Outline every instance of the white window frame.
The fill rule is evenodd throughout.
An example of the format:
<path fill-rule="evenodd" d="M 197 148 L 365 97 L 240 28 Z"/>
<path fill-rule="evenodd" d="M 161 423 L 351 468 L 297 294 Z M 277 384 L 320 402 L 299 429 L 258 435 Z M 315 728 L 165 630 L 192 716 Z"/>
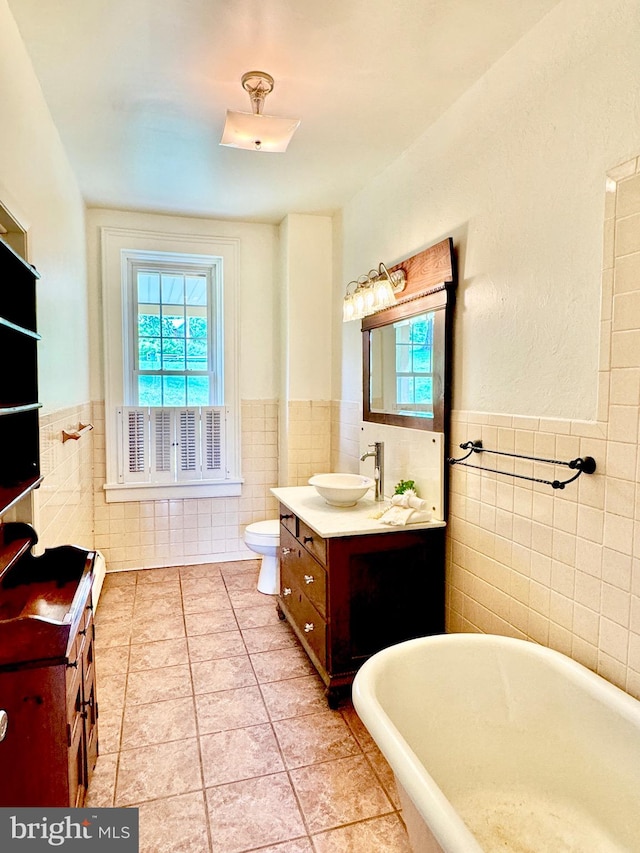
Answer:
<path fill-rule="evenodd" d="M 224 272 L 221 258 L 211 258 L 206 262 L 199 256 L 184 255 L 178 256 L 172 253 L 126 252 L 126 291 L 123 302 L 125 307 L 123 317 L 125 365 L 127 369 L 124 404 L 131 406 L 141 405 L 138 398 L 137 378 L 138 374 L 136 367 L 138 362 L 137 341 L 137 272 L 143 269 L 159 272 L 180 272 L 204 275 L 207 280 L 207 310 L 209 341 L 209 373 L 211 384 L 209 405 L 224 405 L 224 374 L 221 369 L 224 365 L 224 313 L 222 293 Z"/>
<path fill-rule="evenodd" d="M 106 464 L 105 496 L 107 501 L 156 500 L 175 498 L 235 496 L 241 494 L 239 377 L 238 372 L 238 274 L 239 240 L 201 235 L 166 233 L 104 226 L 101 230 L 103 328 L 104 336 L 104 373 Z M 130 364 L 133 354 L 131 289 L 126 285 L 131 258 L 152 258 L 162 261 L 190 262 L 206 266 L 217 266 L 220 286 L 217 296 L 223 322 L 223 343 L 224 433 L 224 468 L 222 474 L 214 479 L 204 478 L 199 474 L 197 479 L 171 478 L 154 478 L 153 472 L 142 481 L 126 482 L 123 476 L 121 435 L 119 411 L 127 404 L 132 405 Z"/>

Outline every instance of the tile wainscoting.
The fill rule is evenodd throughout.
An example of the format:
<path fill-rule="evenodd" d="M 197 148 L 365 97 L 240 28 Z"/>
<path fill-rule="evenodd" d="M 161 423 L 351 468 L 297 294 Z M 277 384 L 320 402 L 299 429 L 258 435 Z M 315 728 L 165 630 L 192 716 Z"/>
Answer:
<path fill-rule="evenodd" d="M 360 462 L 360 436 L 362 425 L 362 407 L 360 403 L 333 401 L 331 408 L 331 471 L 358 473 Z"/>
<path fill-rule="evenodd" d="M 104 498 L 105 467 L 104 442 L 104 407 L 102 403 L 94 403 L 94 420 L 96 436 L 94 465 L 95 545 L 104 553 L 109 571 L 138 568 L 149 568 L 248 558 L 253 555 L 243 544 L 242 533 L 247 524 L 274 516 L 277 512 L 277 504 L 269 489 L 277 484 L 278 406 L 275 401 L 243 401 L 242 406 L 242 469 L 244 480 L 241 497 L 206 499 L 186 499 L 107 503 Z"/>
<path fill-rule="evenodd" d="M 560 490 L 463 468 L 452 469 L 447 566 L 447 625 L 449 631 L 482 631 L 525 637 L 559 650 L 593 669 L 635 697 L 640 698 L 640 461 L 638 428 L 640 421 L 640 160 L 633 159 L 609 173 L 607 185 L 601 321 L 598 421 L 591 423 L 454 411 L 452 425 L 452 455 L 459 456 L 458 444 L 470 439 L 482 439 L 485 447 L 554 459 L 568 459 L 589 455 L 597 460 L 597 471 Z M 566 479 L 566 468 L 549 477 L 549 467 L 520 462 L 518 472 L 551 479 Z"/>
<path fill-rule="evenodd" d="M 40 432 L 44 481 L 34 498 L 34 521 L 43 547 L 72 543 L 100 549 L 104 553 L 109 571 L 235 560 L 254 556 L 243 544 L 243 531 L 246 524 L 277 516 L 277 503 L 269 490 L 278 483 L 278 402 L 268 401 L 244 401 L 242 405 L 242 468 L 244 479 L 241 497 L 230 498 L 107 503 L 104 498 L 105 466 L 105 434 L 104 403 L 97 402 L 66 408 L 42 416 Z M 294 401 L 288 405 L 289 457 L 287 485 L 305 484 L 313 473 L 331 470 L 330 459 L 333 403 L 326 401 Z M 93 423 L 94 429 L 79 440 L 62 443 L 62 430 L 76 429 L 79 423 Z"/>
<path fill-rule="evenodd" d="M 42 485 L 33 494 L 34 517 L 32 521 L 39 535 L 41 547 L 53 547 L 64 544 L 74 544 L 89 548 L 93 547 L 93 484 L 92 475 L 95 432 L 90 430 L 77 440 L 62 441 L 62 430 L 72 431 L 77 429 L 79 424 L 92 424 L 92 405 L 88 402 L 82 405 L 64 408 L 40 416 L 41 473 L 45 476 Z"/>
<path fill-rule="evenodd" d="M 307 485 L 308 478 L 317 473 L 325 473 L 330 471 L 331 436 L 331 401 L 292 401 L 288 402 L 287 447 L 288 458 L 286 467 L 287 475 L 287 485 L 292 486 Z"/>

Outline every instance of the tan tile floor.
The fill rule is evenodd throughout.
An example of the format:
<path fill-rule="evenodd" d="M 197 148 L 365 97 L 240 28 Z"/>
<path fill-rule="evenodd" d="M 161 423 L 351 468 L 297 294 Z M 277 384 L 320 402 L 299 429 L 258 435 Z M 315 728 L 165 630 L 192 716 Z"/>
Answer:
<path fill-rule="evenodd" d="M 96 615 L 96 654 L 98 681 L 100 755 L 88 796 L 89 806 L 135 806 L 140 809 L 141 853 L 410 853 L 391 771 L 348 702 L 337 711 L 328 710 L 321 681 L 286 623 L 278 621 L 273 599 L 256 591 L 258 561 L 107 574 Z"/>

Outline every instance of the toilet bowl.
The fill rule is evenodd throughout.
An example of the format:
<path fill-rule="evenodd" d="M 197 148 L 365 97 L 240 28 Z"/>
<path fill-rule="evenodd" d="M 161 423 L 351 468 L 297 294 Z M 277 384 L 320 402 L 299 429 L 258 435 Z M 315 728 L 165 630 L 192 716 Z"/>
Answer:
<path fill-rule="evenodd" d="M 279 519 L 251 523 L 246 528 L 244 534 L 244 541 L 248 548 L 261 555 L 262 560 L 257 589 L 263 593 L 273 595 L 279 593 L 279 561 L 278 557 L 279 539 Z"/>

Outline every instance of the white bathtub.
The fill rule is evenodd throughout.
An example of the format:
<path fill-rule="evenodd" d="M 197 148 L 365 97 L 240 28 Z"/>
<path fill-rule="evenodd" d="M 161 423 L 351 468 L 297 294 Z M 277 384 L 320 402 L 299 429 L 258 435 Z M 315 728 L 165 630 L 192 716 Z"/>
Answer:
<path fill-rule="evenodd" d="M 353 699 L 356 710 L 395 773 L 410 840 L 415 853 L 494 853 L 603 853 L 640 850 L 640 702 L 560 653 L 525 641 L 481 634 L 453 634 L 415 639 L 381 651 L 364 664 L 353 683 Z"/>

